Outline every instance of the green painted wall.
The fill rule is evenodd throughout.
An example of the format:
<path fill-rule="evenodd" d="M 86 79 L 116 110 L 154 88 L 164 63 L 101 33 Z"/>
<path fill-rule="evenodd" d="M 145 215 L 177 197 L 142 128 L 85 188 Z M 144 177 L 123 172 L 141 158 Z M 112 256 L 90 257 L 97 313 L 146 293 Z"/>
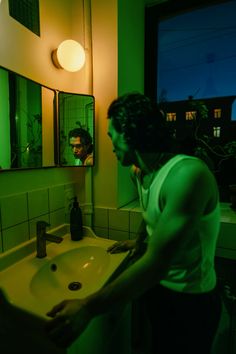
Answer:
<path fill-rule="evenodd" d="M 121 95 L 125 93 L 135 91 L 144 92 L 144 16 L 145 8 L 144 0 L 119 0 L 118 3 L 118 95 Z M 125 168 L 118 164 L 117 203 L 117 207 L 122 207 L 137 197 L 137 191 L 129 177 L 129 168 Z"/>

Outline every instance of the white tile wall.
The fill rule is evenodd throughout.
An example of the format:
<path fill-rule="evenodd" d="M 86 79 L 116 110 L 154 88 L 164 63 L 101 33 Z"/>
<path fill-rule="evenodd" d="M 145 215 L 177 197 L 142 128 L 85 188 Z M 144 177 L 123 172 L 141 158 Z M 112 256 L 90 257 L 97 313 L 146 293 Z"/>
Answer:
<path fill-rule="evenodd" d="M 28 192 L 28 196 L 29 214 L 29 219 L 32 219 L 37 217 L 41 215 L 45 215 L 45 214 L 49 213 L 49 206 L 48 189 L 38 189 L 40 190 L 36 190 Z"/>
<path fill-rule="evenodd" d="M 103 228 L 107 228 L 108 230 L 108 210 L 107 208 L 103 208 L 95 207 L 94 210 L 94 216 L 93 221 L 95 226 L 98 227 Z"/>
<path fill-rule="evenodd" d="M 29 238 L 29 227 L 28 222 L 25 222 L 9 228 L 2 231 L 3 243 L 3 247 L 4 251 L 6 251 L 28 240 Z M 16 236 L 17 234 L 17 238 Z"/>
<path fill-rule="evenodd" d="M 42 220 L 48 223 L 49 225 L 50 221 L 49 218 L 49 214 L 41 216 L 39 216 L 36 218 L 29 220 L 29 233 L 30 239 L 34 237 L 35 237 L 36 233 L 36 225 L 37 221 L 42 221 Z"/>
<path fill-rule="evenodd" d="M 49 188 L 49 207 L 50 211 L 54 211 L 61 208 L 64 208 L 65 190 L 64 185 L 60 185 L 58 186 L 54 186 Z"/>
<path fill-rule="evenodd" d="M 125 231 L 116 230 L 112 229 L 109 229 L 109 239 L 115 240 L 117 241 L 121 241 L 129 239 L 129 232 Z"/>
<path fill-rule="evenodd" d="M 126 232 L 129 232 L 129 212 L 121 210 L 115 209 L 108 209 L 109 231 L 110 229 L 124 231 Z"/>
<path fill-rule="evenodd" d="M 7 196 L 9 197 L 2 197 L 1 200 L 1 217 L 2 229 L 4 229 L 24 222 L 28 220 L 28 210 L 27 197 L 27 193 L 22 193 L 22 194 Z"/>
<path fill-rule="evenodd" d="M 76 189 L 75 184 L 58 185 L 43 189 L 32 191 L 25 193 L 4 197 L 0 199 L 1 211 L 0 238 L 0 253 L 21 243 L 30 238 L 34 237 L 36 233 L 36 221 L 40 220 L 44 220 L 51 224 L 49 228 L 55 227 L 67 221 L 65 207 L 65 195 L 69 189 L 76 196 Z M 93 228 L 97 236 L 118 240 L 133 239 L 137 237 L 137 232 L 142 220 L 142 216 L 139 207 L 134 205 L 131 209 L 127 208 L 120 210 L 101 207 L 95 207 L 93 217 Z M 221 232 L 218 243 L 218 249 L 225 250 L 226 248 L 235 252 L 236 246 L 236 220 L 235 224 L 222 222 Z M 83 217 L 84 226 L 86 224 L 86 218 Z"/>
<path fill-rule="evenodd" d="M 123 210 L 116 209 L 112 209 L 101 207 L 94 207 L 93 227 L 94 231 L 97 236 L 111 239 L 119 241 L 120 240 L 133 239 L 137 237 L 137 232 L 139 228 L 140 224 L 142 220 L 142 216 L 140 212 L 131 210 L 127 208 Z"/>
<path fill-rule="evenodd" d="M 1 217 L 0 230 L 0 252 L 4 252 L 28 240 L 36 235 L 36 222 L 40 220 L 44 220 L 51 224 L 50 225 L 49 229 L 65 223 L 65 192 L 68 187 L 68 183 L 67 185 L 60 185 L 52 186 L 47 188 L 30 191 L 26 193 L 11 195 L 0 198 L 0 213 Z M 71 183 L 70 187 L 75 194 L 76 188 L 76 183 Z"/>
<path fill-rule="evenodd" d="M 59 225 L 64 223 L 62 222 L 64 221 L 65 223 L 65 212 L 64 208 L 60 208 L 62 209 L 59 209 L 50 213 L 50 219 L 49 224 L 50 222 L 50 228 L 54 228 Z"/>
<path fill-rule="evenodd" d="M 93 228 L 96 235 L 97 236 L 101 237 L 102 238 L 109 238 L 109 232 L 108 228 L 99 227 L 95 227 Z"/>

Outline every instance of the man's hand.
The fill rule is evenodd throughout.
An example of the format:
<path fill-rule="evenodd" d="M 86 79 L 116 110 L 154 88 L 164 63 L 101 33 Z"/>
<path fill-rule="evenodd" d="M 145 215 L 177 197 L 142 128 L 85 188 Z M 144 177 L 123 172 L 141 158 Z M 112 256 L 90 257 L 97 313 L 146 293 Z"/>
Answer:
<path fill-rule="evenodd" d="M 109 247 L 106 251 L 112 254 L 124 252 L 131 250 L 133 250 L 136 246 L 136 240 L 124 240 L 126 241 L 121 241 L 117 242 Z"/>
<path fill-rule="evenodd" d="M 123 252 L 130 251 L 129 257 L 133 260 L 136 260 L 143 255 L 146 249 L 146 243 L 145 243 L 138 239 L 139 240 L 131 240 L 121 241 L 117 242 L 108 248 L 107 251 L 108 252 L 112 254 L 119 253 Z"/>
<path fill-rule="evenodd" d="M 54 318 L 47 323 L 46 328 L 49 338 L 59 346 L 64 348 L 69 347 L 72 343 L 86 328 L 92 318 L 85 305 L 85 300 L 65 300 L 52 308 L 47 314 L 47 316 Z"/>

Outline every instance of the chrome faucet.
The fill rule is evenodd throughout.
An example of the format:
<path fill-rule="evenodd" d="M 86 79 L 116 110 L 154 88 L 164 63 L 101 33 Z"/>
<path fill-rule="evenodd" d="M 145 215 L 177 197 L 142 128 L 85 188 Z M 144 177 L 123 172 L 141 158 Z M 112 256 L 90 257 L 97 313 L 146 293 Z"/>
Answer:
<path fill-rule="evenodd" d="M 37 233 L 36 234 L 36 257 L 41 258 L 47 257 L 46 256 L 46 241 L 50 241 L 52 242 L 59 243 L 63 241 L 63 238 L 58 236 L 53 235 L 48 233 L 46 233 L 46 227 L 51 225 L 44 221 L 38 221 L 36 224 Z"/>

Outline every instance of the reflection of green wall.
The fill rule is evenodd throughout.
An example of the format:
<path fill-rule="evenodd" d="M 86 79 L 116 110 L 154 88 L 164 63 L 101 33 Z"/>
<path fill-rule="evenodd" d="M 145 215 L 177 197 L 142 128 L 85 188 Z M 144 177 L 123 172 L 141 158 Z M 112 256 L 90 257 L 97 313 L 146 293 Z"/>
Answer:
<path fill-rule="evenodd" d="M 133 91 L 138 91 L 142 93 L 144 92 L 144 0 L 119 0 L 118 3 L 118 95 Z M 137 192 L 130 179 L 129 168 L 125 168 L 118 164 L 118 185 L 117 206 L 120 207 L 131 201 L 137 197 Z"/>
<path fill-rule="evenodd" d="M 3 168 L 10 168 L 11 161 L 10 160 L 10 131 L 9 108 L 9 97 L 8 76 L 8 72 L 4 70 L 0 69 L 0 92 L 1 90 L 0 99 L 0 139 L 2 148 L 0 150 L 0 167 Z"/>

